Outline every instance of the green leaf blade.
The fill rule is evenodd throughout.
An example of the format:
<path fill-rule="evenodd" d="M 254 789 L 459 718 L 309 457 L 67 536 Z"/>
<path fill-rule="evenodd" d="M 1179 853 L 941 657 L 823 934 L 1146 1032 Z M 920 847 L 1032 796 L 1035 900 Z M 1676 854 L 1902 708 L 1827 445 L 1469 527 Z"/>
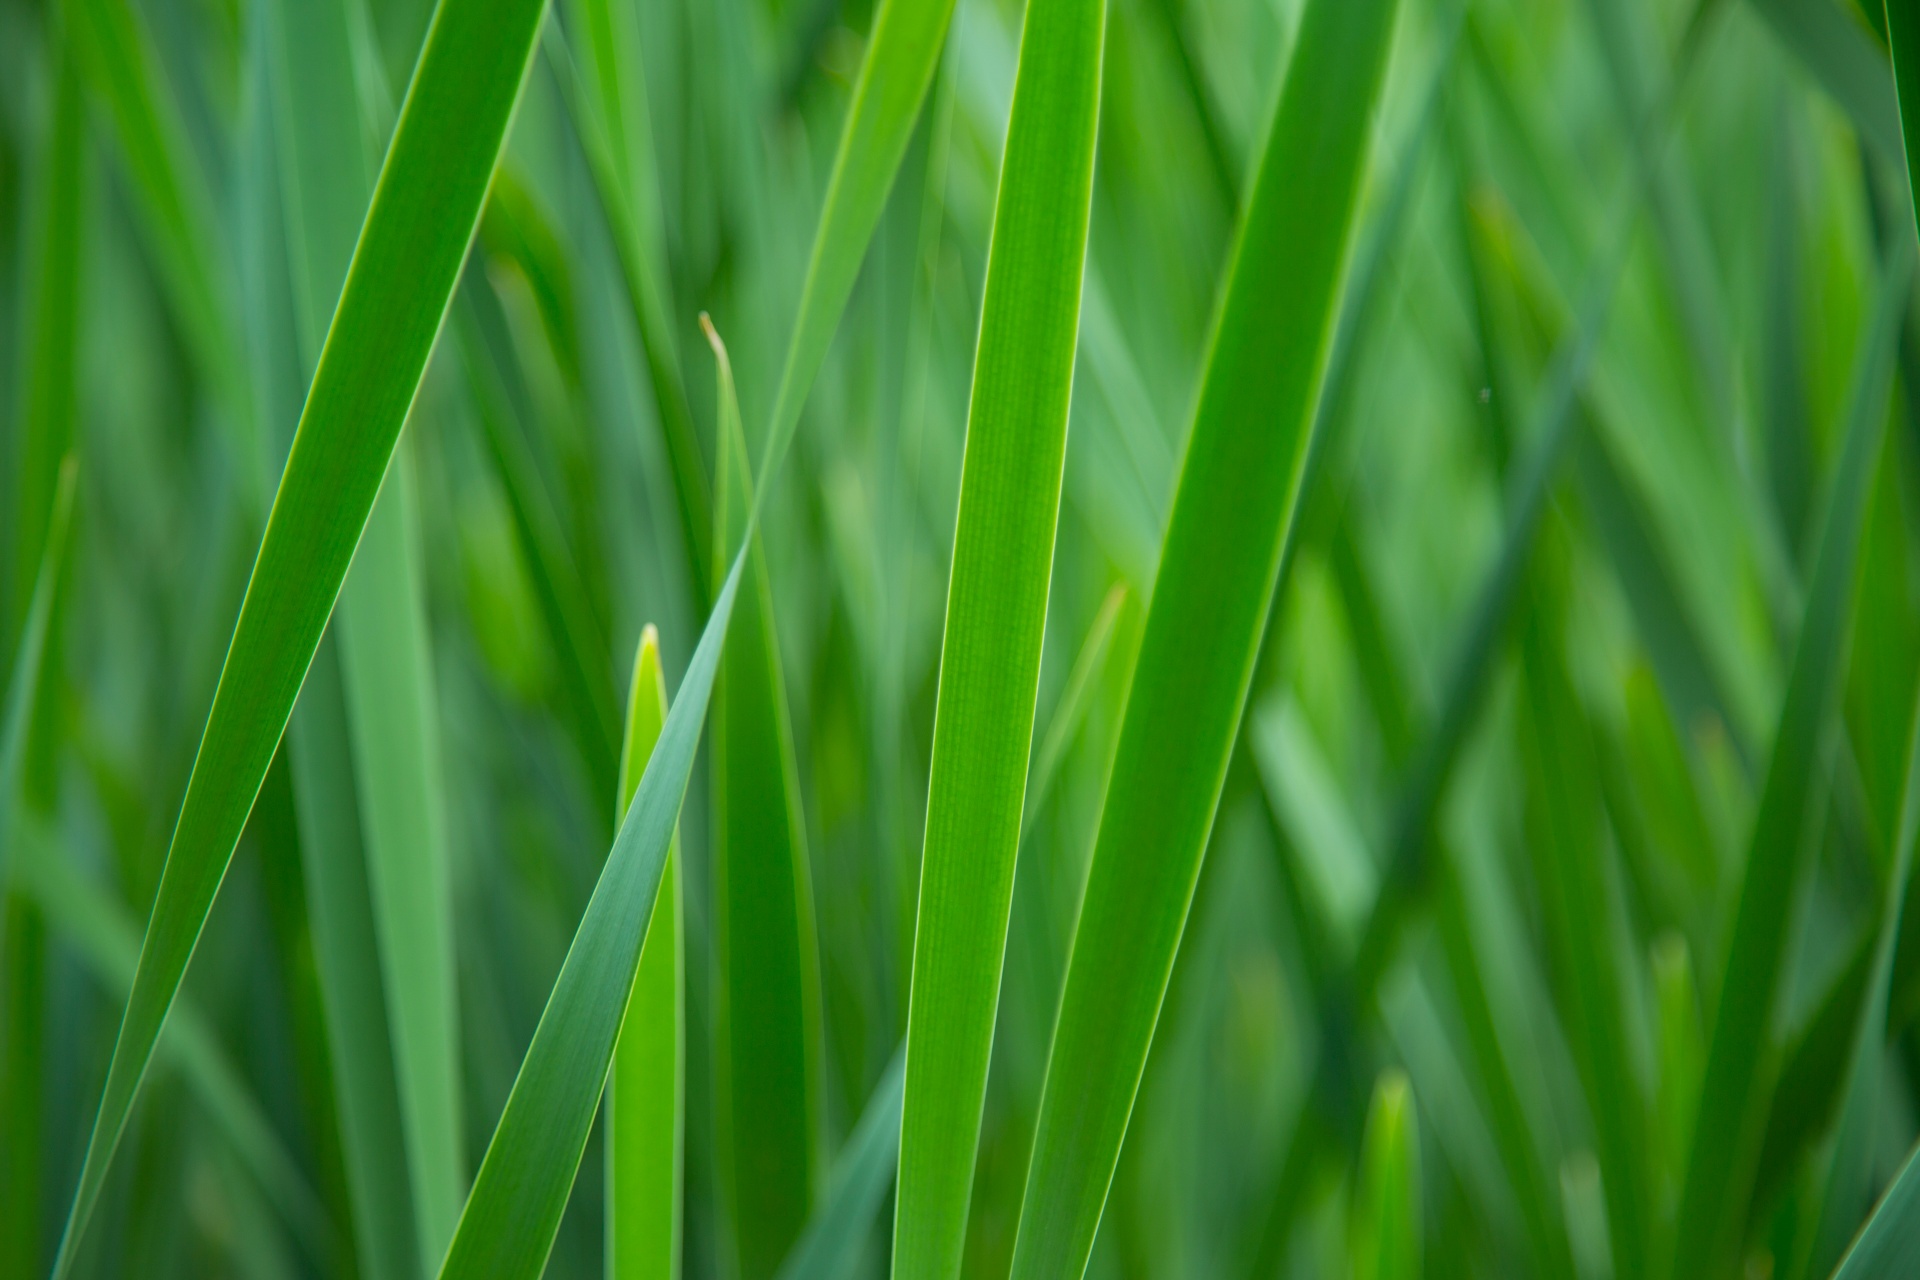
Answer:
<path fill-rule="evenodd" d="M 1033 729 L 1062 476 L 1091 197 L 1106 16 L 1105 0 L 1035 0 L 1028 5 L 995 213 L 967 428 L 941 660 L 907 1034 L 907 1060 L 894 1246 L 894 1275 L 919 1280 L 960 1274 L 1005 949 Z"/>
<path fill-rule="evenodd" d="M 1049 1061 L 1013 1265 L 1015 1278 L 1079 1276 L 1086 1266 L 1184 923 L 1243 707 L 1287 529 L 1292 517 L 1369 138 L 1372 105 L 1383 81 L 1396 5 L 1315 0 L 1306 11 L 1245 212 L 1214 334 L 1116 754 Z"/>

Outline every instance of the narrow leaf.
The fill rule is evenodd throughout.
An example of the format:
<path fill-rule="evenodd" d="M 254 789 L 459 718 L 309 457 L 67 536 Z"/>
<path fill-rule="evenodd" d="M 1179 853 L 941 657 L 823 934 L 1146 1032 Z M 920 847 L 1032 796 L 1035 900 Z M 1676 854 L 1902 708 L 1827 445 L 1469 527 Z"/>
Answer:
<path fill-rule="evenodd" d="M 1422 1272 L 1421 1189 L 1418 1131 L 1410 1083 L 1403 1071 L 1391 1070 L 1383 1074 L 1375 1088 L 1363 1141 L 1349 1231 L 1354 1280 L 1417 1280 Z"/>
<path fill-rule="evenodd" d="M 56 1266 L 64 1277 L 98 1196 L 156 1041 L 338 593 L 441 324 L 525 75 L 544 5 L 540 0 L 445 0 L 436 11 L 318 367 L 243 604 L 166 863 Z"/>
<path fill-rule="evenodd" d="M 907 1061 L 893 1263 L 895 1276 L 937 1278 L 960 1274 L 1001 978 L 1030 753 L 1064 458 L 1093 176 L 1106 14 L 1106 0 L 1033 0 L 1027 8 L 994 220 L 969 412 L 939 679 L 906 1047 Z"/>
<path fill-rule="evenodd" d="M 685 1089 L 684 915 L 677 834 L 669 848 L 633 981 L 607 1087 L 606 1272 L 609 1280 L 674 1280 L 680 1269 Z M 668 708 L 657 633 L 650 624 L 642 632 L 632 675 L 621 764 L 619 818 L 623 818 L 659 738 Z"/>

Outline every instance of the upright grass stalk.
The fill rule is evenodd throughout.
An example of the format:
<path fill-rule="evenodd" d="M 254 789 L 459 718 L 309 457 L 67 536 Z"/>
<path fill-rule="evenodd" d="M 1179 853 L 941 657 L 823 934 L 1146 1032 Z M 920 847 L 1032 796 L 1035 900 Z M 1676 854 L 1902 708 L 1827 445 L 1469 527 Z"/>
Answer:
<path fill-rule="evenodd" d="M 706 331 L 720 369 L 719 474 L 714 562 L 724 564 L 736 543 L 745 555 L 746 595 L 737 603 L 716 688 L 712 745 L 713 833 L 714 1058 L 717 1162 L 738 1272 L 743 1280 L 770 1278 L 806 1226 L 818 1190 L 822 1041 L 816 924 L 796 761 L 765 552 L 749 521 L 752 485 L 726 348 L 708 323 Z"/>
<path fill-rule="evenodd" d="M 1680 1277 L 1719 1275 L 1731 1266 L 1746 1191 L 1752 1182 L 1776 1071 L 1776 1006 L 1809 841 L 1808 826 L 1831 708 L 1845 653 L 1843 642 L 1867 492 L 1884 425 L 1894 349 L 1913 274 L 1914 242 L 1902 237 L 1884 274 L 1873 322 L 1864 337 L 1850 395 L 1846 444 L 1836 472 L 1786 692 L 1758 805 L 1709 1041 L 1705 1074 L 1678 1215 L 1671 1274 Z"/>
<path fill-rule="evenodd" d="M 669 847 L 634 977 L 606 1092 L 606 1280 L 677 1280 L 682 1248 L 685 1075 L 684 912 L 677 836 Z M 633 668 L 622 753 L 618 818 L 623 819 L 665 722 L 667 703 L 657 632 L 650 624 L 642 632 Z"/>
<path fill-rule="evenodd" d="M 1012 1267 L 1016 1280 L 1084 1273 L 1185 922 L 1250 682 L 1282 552 L 1300 498 L 1298 488 L 1370 141 L 1372 108 L 1382 83 L 1397 6 L 1390 0 L 1312 0 L 1305 12 L 1251 188 L 1223 290 L 1103 811 L 1048 1064 Z"/>
<path fill-rule="evenodd" d="M 171 845 L 55 1268 L 60 1277 L 69 1273 L 159 1034 L 335 601 L 435 341 L 519 95 L 544 7 L 544 0 L 446 0 L 437 9 L 342 292 L 252 574 Z"/>
<path fill-rule="evenodd" d="M 914 1280 L 939 1280 L 961 1274 L 976 1152 L 997 1011 L 1030 754 L 1065 449 L 1093 178 L 1106 16 L 1106 0 L 1029 0 L 995 210 L 971 393 L 941 659 L 909 1011 L 892 1274 Z"/>

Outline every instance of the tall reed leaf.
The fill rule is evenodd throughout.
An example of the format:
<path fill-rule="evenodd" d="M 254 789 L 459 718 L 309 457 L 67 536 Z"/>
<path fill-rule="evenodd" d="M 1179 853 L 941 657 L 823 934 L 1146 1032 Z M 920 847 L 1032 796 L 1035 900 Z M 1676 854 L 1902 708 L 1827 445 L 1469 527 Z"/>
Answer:
<path fill-rule="evenodd" d="M 334 623 L 354 780 L 350 795 L 305 796 L 302 807 L 348 799 L 357 803 L 400 1108 L 421 1272 L 432 1269 L 443 1253 L 459 1210 L 465 1180 L 454 982 L 451 891 L 439 755 L 437 706 L 431 673 L 417 513 L 410 458 L 401 447 L 370 513 L 337 606 Z M 347 272 L 371 193 L 371 176 L 351 46 L 350 0 L 275 5 L 279 148 L 285 193 L 287 251 L 300 370 L 313 369 Z"/>
<path fill-rule="evenodd" d="M 154 1046 L 336 598 L 436 338 L 519 94 L 544 8 L 543 0 L 446 0 L 437 9 L 328 335 L 260 549 L 173 837 L 56 1266 L 65 1275 L 96 1201 Z"/>
<path fill-rule="evenodd" d="M 1012 1269 L 1017 1279 L 1082 1275 L 1093 1242 L 1185 921 L 1247 694 L 1283 547 L 1299 500 L 1298 484 L 1319 387 L 1397 6 L 1390 0 L 1311 0 L 1304 14 L 1247 202 L 1218 312 L 1108 789 L 1048 1064 Z"/>
<path fill-rule="evenodd" d="M 723 344 L 702 316 L 720 371 L 719 471 L 714 560 L 723 564 L 732 545 L 742 543 L 747 589 L 734 614 L 716 688 L 712 747 L 715 1138 L 723 1204 L 729 1219 L 736 1265 L 744 1280 L 763 1280 L 775 1272 L 811 1216 L 818 1177 L 821 1083 L 820 987 L 812 890 L 791 727 L 765 554 L 756 530 L 748 528 L 751 480 L 730 365 Z"/>
<path fill-rule="evenodd" d="M 928 1280 L 960 1274 L 1001 978 L 1031 745 L 1065 449 L 1093 177 L 1106 15 L 1106 0 L 1029 0 L 996 204 L 972 386 L 941 660 L 908 1020 L 907 1059 L 893 1261 L 894 1275 Z"/>
<path fill-rule="evenodd" d="M 623 922 L 650 910 L 730 622 L 749 539 L 731 564 L 657 746 L 572 944 L 486 1156 L 442 1274 L 534 1275 L 545 1261 L 611 1058 L 641 940 L 622 936 Z M 761 504 L 781 463 L 902 157 L 932 74 L 951 5 L 942 1 L 886 0 L 876 19 L 850 114 L 843 127 L 827 201 L 816 235 L 796 329 L 786 359 L 779 403 L 745 528 L 755 530 Z"/>
<path fill-rule="evenodd" d="M 1367 1120 L 1349 1226 L 1353 1280 L 1417 1280 L 1422 1272 L 1421 1185 L 1417 1118 L 1409 1080 L 1402 1071 L 1390 1070 L 1377 1082 Z"/>
<path fill-rule="evenodd" d="M 1863 340 L 1852 386 L 1845 448 L 1837 468 L 1789 679 L 1754 823 L 1715 1016 L 1676 1230 L 1672 1274 L 1678 1278 L 1716 1274 L 1725 1267 L 1757 1156 L 1776 1068 L 1775 1010 L 1806 847 L 1808 811 L 1820 772 L 1829 711 L 1844 657 L 1843 643 L 1867 489 L 1884 427 L 1893 356 L 1912 278 L 1913 241 L 1903 236 L 1885 273 L 1873 321 Z"/>
<path fill-rule="evenodd" d="M 685 1078 L 684 922 L 677 835 L 670 844 L 634 977 L 606 1092 L 606 1274 L 609 1280 L 675 1280 L 680 1267 Z M 618 818 L 623 818 L 658 740 L 668 711 L 657 633 L 650 624 L 642 632 L 632 675 L 621 764 Z"/>
<path fill-rule="evenodd" d="M 1893 1185 L 1888 1189 L 1834 1273 L 1834 1280 L 1901 1280 L 1920 1270 L 1920 1146 L 1908 1157 Z"/>

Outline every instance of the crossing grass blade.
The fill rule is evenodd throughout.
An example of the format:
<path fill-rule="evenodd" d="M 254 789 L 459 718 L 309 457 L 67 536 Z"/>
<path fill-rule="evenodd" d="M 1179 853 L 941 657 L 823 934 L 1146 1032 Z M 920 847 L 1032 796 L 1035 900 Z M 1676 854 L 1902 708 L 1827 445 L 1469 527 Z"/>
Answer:
<path fill-rule="evenodd" d="M 820 987 L 812 887 L 787 697 L 764 548 L 749 522 L 752 484 L 727 349 L 702 317 L 719 369 L 719 492 L 715 506 L 715 562 L 724 563 L 737 543 L 745 550 L 746 595 L 735 610 L 716 688 L 712 747 L 715 1133 L 723 1195 L 739 1274 L 746 1280 L 772 1276 L 805 1227 L 817 1192 L 822 1096 Z"/>
<path fill-rule="evenodd" d="M 1080 1276 L 1087 1262 L 1185 920 L 1245 699 L 1286 535 L 1299 501 L 1298 484 L 1368 147 L 1371 110 L 1384 76 L 1396 5 L 1312 0 L 1304 15 L 1242 219 L 1219 310 L 1107 793 L 1047 1069 L 1013 1262 L 1015 1278 Z"/>
<path fill-rule="evenodd" d="M 1834 1274 L 1834 1280 L 1893 1280 L 1913 1274 L 1920 1265 L 1920 1147 L 1909 1155 L 1895 1180 L 1875 1208 Z"/>
<path fill-rule="evenodd" d="M 656 748 L 547 1005 L 478 1176 L 442 1275 L 537 1275 L 549 1249 L 608 1067 L 629 988 L 607 982 L 637 962 L 638 937 L 629 953 L 617 924 L 618 913 L 652 901 L 671 828 L 689 773 L 746 559 L 737 555 L 720 590 Z M 933 72 L 951 6 L 941 1 L 885 0 L 876 20 L 849 115 L 843 127 L 828 197 L 816 234 L 798 320 L 783 369 L 781 391 L 746 529 L 756 528 L 760 504 L 781 463 L 895 175 Z M 588 1119 L 574 1125 L 584 1096 Z"/>
<path fill-rule="evenodd" d="M 329 332 L 259 552 L 173 838 L 56 1264 L 56 1274 L 65 1276 L 95 1204 L 158 1036 L 334 603 L 429 356 L 468 245 L 518 97 L 544 8 L 540 0 L 448 0 L 437 9 Z"/>
<path fill-rule="evenodd" d="M 429 659 L 416 500 L 409 455 L 400 447 L 371 510 L 336 610 L 339 665 L 360 830 L 394 1062 L 420 1272 L 429 1271 L 445 1251 L 465 1188 L 454 981 L 451 887 L 439 763 L 438 715 Z M 345 277 L 372 190 L 352 49 L 348 0 L 275 6 L 278 150 L 285 195 L 287 251 L 300 369 L 312 370 Z M 325 804 L 326 796 L 312 796 L 305 807 Z"/>
<path fill-rule="evenodd" d="M 904 1052 L 896 1052 L 868 1101 L 838 1161 L 820 1207 L 780 1269 L 775 1280 L 832 1280 L 852 1273 L 869 1238 L 883 1198 L 892 1185 L 898 1153 L 905 1064 Z"/>
<path fill-rule="evenodd" d="M 161 1043 L 197 1098 L 314 1267 L 324 1270 L 336 1265 L 342 1243 L 319 1198 L 199 1010 L 183 1000 L 170 1016 Z M 71 854 L 53 844 L 30 818 L 15 830 L 21 856 L 13 871 L 13 883 L 44 911 L 53 930 L 72 946 L 92 979 L 115 1001 L 123 1000 L 132 984 L 140 945 L 138 927 L 122 906 L 67 866 Z"/>
<path fill-rule="evenodd" d="M 1063 468 L 1093 179 L 1106 15 L 1106 0 L 1032 0 L 1027 9 L 994 218 L 970 401 L 940 668 L 909 1006 L 893 1275 L 934 1280 L 960 1274 L 999 994 L 1030 755 Z"/>
<path fill-rule="evenodd" d="M 670 843 L 628 1001 L 606 1091 L 606 1273 L 609 1280 L 672 1280 L 679 1275 L 682 1242 L 686 1013 L 684 987 L 684 915 L 677 834 Z M 623 818 L 659 738 L 668 707 L 657 632 L 650 624 L 642 632 L 632 674 L 621 765 L 619 818 Z"/>
<path fill-rule="evenodd" d="M 1404 1072 L 1390 1069 L 1376 1084 L 1367 1122 L 1349 1226 L 1350 1251 L 1354 1280 L 1417 1280 L 1422 1273 L 1421 1183 L 1417 1120 L 1410 1083 Z"/>
<path fill-rule="evenodd" d="M 1903 239 L 1885 272 L 1872 324 L 1864 337 L 1849 404 L 1846 445 L 1832 486 L 1819 551 L 1753 829 L 1723 972 L 1727 975 L 1713 1020 L 1699 1107 L 1677 1221 L 1672 1275 L 1711 1275 L 1724 1266 L 1738 1226 L 1732 1207 L 1742 1204 L 1754 1175 L 1776 1061 L 1774 1018 L 1789 922 L 1793 916 L 1823 738 L 1844 655 L 1843 643 L 1866 492 L 1879 451 L 1896 340 L 1912 277 L 1913 242 Z"/>
<path fill-rule="evenodd" d="M 520 1068 L 439 1273 L 443 1278 L 494 1277 L 534 1280 L 546 1265 L 619 1040 L 635 1035 L 669 1037 L 671 1027 L 622 1027 L 644 939 L 638 922 L 652 918 L 745 561 L 737 559 L 717 596 L 711 617 L 661 729 Z"/>

